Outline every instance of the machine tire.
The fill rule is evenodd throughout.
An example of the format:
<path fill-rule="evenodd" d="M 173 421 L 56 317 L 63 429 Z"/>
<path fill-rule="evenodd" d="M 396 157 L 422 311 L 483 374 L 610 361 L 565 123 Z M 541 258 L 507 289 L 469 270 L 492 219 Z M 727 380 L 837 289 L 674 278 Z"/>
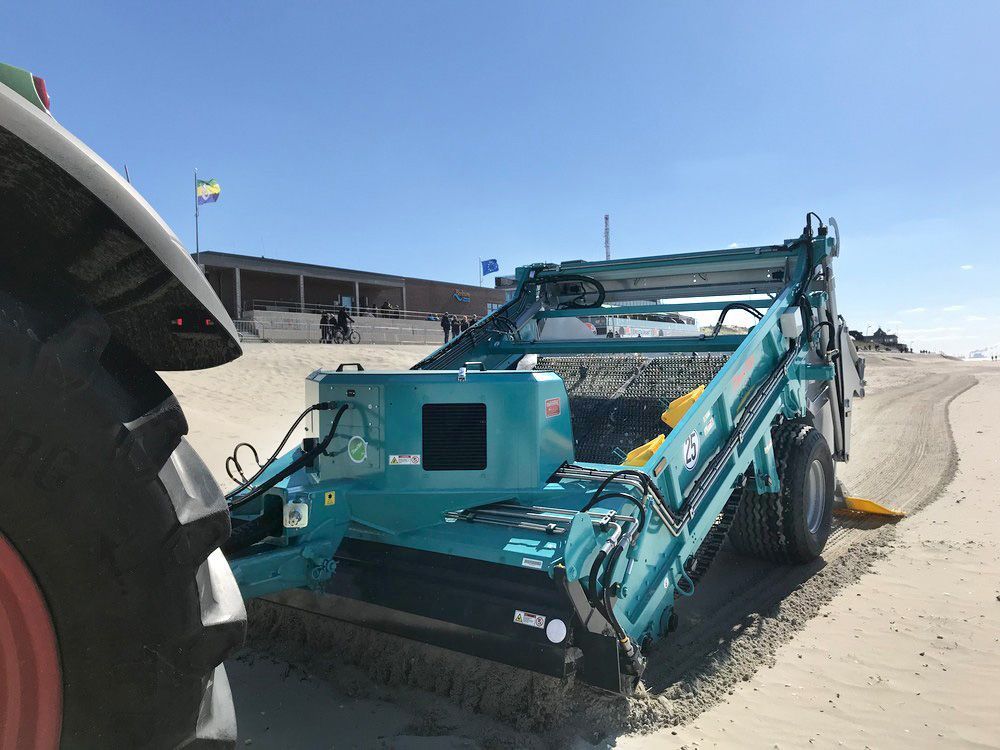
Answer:
<path fill-rule="evenodd" d="M 207 468 L 184 438 L 187 422 L 174 396 L 157 374 L 113 341 L 104 318 L 91 309 L 47 302 L 31 306 L 0 288 L 0 540 L 6 538 L 26 564 L 44 598 L 54 630 L 61 687 L 61 726 L 54 729 L 64 748 L 231 748 L 236 742 L 235 714 L 222 660 L 243 642 L 247 616 L 236 582 L 219 548 L 231 533 L 225 500 Z"/>
<path fill-rule="evenodd" d="M 829 448 L 822 434 L 811 426 L 800 422 L 785 422 L 772 430 L 773 447 L 778 466 L 780 492 L 759 494 L 752 478 L 746 484 L 729 533 L 730 542 L 739 553 L 765 560 L 786 563 L 806 563 L 820 556 L 830 533 L 834 498 L 834 466 Z M 810 505 L 809 496 L 815 499 Z"/>

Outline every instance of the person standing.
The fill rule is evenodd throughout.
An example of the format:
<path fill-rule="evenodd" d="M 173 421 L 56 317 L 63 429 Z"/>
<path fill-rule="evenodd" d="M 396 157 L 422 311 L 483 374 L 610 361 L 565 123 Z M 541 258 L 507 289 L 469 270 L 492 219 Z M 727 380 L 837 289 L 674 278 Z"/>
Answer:
<path fill-rule="evenodd" d="M 321 339 L 321 343 L 327 343 L 329 335 L 329 317 L 328 313 L 324 311 L 320 319 Z"/>
<path fill-rule="evenodd" d="M 451 317 L 451 335 L 453 339 L 460 335 L 461 331 L 461 323 L 460 318 L 457 314 Z"/>
<path fill-rule="evenodd" d="M 461 333 L 465 333 L 469 328 L 471 324 L 468 316 L 462 316 L 461 324 L 460 329 L 461 329 Z"/>
<path fill-rule="evenodd" d="M 448 344 L 451 330 L 451 319 L 448 313 L 443 312 L 440 319 L 440 324 L 444 334 L 444 343 Z"/>

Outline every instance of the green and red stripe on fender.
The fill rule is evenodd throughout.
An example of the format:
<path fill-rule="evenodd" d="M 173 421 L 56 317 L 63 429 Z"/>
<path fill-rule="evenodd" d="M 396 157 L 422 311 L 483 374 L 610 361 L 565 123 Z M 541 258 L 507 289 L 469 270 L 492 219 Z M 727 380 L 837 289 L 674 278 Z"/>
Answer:
<path fill-rule="evenodd" d="M 55 631 L 44 597 L 30 569 L 10 542 L 0 532 L 0 750 L 51 750 L 59 746 L 62 710 L 62 682 Z"/>
<path fill-rule="evenodd" d="M 23 97 L 27 101 L 45 112 L 50 114 L 50 100 L 45 82 L 41 77 L 31 74 L 29 71 L 0 62 L 0 84 L 5 85 Z"/>

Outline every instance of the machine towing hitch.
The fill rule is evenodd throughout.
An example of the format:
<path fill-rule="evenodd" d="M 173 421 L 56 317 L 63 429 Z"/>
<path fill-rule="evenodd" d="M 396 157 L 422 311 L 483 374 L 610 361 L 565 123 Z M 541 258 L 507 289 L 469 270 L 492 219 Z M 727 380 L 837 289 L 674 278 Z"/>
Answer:
<path fill-rule="evenodd" d="M 852 401 L 863 394 L 863 367 L 837 309 L 833 267 L 840 241 L 821 221 L 815 232 L 809 219 L 801 236 L 775 245 L 630 259 L 533 265 L 518 269 L 508 303 L 405 372 L 317 371 L 306 379 L 308 434 L 300 447 L 270 460 L 229 494 L 234 531 L 226 551 L 245 598 L 260 596 L 362 625 L 562 678 L 573 677 L 606 690 L 629 692 L 642 676 L 647 648 L 673 629 L 675 599 L 691 595 L 726 538 L 740 552 L 792 564 L 819 556 L 831 529 L 836 463 L 849 460 Z M 713 315 L 715 325 L 700 330 L 694 315 Z"/>

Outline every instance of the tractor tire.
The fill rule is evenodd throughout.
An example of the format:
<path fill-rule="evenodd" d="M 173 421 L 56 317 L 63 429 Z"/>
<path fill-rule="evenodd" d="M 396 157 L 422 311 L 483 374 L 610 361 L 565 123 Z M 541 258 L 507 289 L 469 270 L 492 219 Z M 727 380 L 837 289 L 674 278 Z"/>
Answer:
<path fill-rule="evenodd" d="M 0 615 L 0 665 L 28 665 L 13 682 L 24 697 L 19 700 L 0 683 L 0 747 L 54 747 L 51 738 L 68 748 L 225 748 L 236 744 L 235 713 L 222 660 L 243 642 L 247 618 L 237 584 L 219 548 L 231 533 L 225 498 L 204 464 L 183 437 L 188 426 L 175 397 L 157 374 L 112 340 L 104 318 L 91 309 L 55 311 L 56 303 L 28 307 L 27 297 L 0 290 L 0 550 L 10 562 L 6 588 L 0 574 L 0 610 L 19 637 L 4 638 L 4 617 Z"/>
<path fill-rule="evenodd" d="M 806 563 L 819 557 L 830 534 L 834 499 L 834 466 L 829 448 L 822 434 L 811 426 L 798 422 L 786 422 L 771 430 L 780 483 L 780 492 L 758 494 L 752 477 L 746 484 L 729 533 L 730 542 L 739 553 L 765 560 L 784 563 Z"/>

